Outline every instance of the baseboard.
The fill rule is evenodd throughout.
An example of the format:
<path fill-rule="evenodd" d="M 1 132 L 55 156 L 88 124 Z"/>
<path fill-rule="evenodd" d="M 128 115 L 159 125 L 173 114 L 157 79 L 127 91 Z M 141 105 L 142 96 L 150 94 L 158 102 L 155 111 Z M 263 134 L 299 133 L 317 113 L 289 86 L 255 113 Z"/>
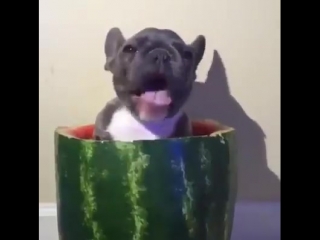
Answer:
<path fill-rule="evenodd" d="M 56 217 L 57 213 L 57 210 L 56 203 L 39 203 L 39 217 Z"/>

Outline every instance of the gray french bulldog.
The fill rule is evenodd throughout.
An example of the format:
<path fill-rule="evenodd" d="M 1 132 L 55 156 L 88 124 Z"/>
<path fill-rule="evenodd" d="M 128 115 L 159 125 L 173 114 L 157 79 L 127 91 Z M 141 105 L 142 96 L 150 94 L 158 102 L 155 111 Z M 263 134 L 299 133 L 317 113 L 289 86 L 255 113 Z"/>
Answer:
<path fill-rule="evenodd" d="M 197 67 L 203 56 L 205 49 L 205 37 L 200 35 L 190 44 L 186 44 L 176 32 L 167 29 L 147 28 L 125 40 L 119 28 L 112 28 L 107 35 L 105 43 L 105 50 L 106 60 L 105 69 L 113 74 L 113 84 L 117 97 L 106 104 L 97 116 L 95 123 L 94 137 L 98 140 L 115 140 L 120 141 L 151 140 L 175 137 L 191 136 L 191 126 L 187 114 L 181 109 L 190 95 L 196 76 Z"/>

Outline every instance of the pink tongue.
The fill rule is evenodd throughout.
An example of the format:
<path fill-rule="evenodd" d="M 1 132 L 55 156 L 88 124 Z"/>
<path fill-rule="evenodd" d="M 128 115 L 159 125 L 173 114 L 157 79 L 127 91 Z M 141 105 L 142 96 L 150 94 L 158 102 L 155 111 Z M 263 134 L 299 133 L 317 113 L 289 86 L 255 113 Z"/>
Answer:
<path fill-rule="evenodd" d="M 168 93 L 168 91 L 164 90 L 160 91 L 152 91 L 146 92 L 141 95 L 141 98 L 150 103 L 156 104 L 157 105 L 168 105 L 171 103 L 171 99 Z"/>

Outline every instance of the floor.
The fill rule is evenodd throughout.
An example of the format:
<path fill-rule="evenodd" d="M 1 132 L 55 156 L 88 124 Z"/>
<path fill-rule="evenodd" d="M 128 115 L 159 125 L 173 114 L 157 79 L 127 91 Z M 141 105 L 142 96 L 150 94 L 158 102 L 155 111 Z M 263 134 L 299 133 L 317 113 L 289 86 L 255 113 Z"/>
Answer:
<path fill-rule="evenodd" d="M 280 240 L 280 203 L 240 203 L 236 205 L 236 209 L 232 239 L 233 240 Z M 58 240 L 57 228 L 56 221 L 56 217 L 39 217 L 39 240 Z"/>

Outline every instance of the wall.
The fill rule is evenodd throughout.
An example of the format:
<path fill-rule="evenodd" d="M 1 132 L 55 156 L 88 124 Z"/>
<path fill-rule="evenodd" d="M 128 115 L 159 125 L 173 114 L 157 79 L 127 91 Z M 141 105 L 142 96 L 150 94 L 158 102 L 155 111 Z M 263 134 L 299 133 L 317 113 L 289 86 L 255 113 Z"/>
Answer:
<path fill-rule="evenodd" d="M 40 0 L 39 19 L 39 105 L 40 111 L 39 190 L 39 202 L 55 202 L 53 132 L 57 126 L 93 123 L 96 114 L 108 100 L 114 96 L 111 84 L 111 75 L 103 70 L 104 60 L 103 47 L 106 34 L 109 28 L 116 26 L 121 28 L 125 36 L 130 36 L 144 27 L 170 28 L 177 31 L 186 41 L 191 42 L 199 33 L 207 37 L 207 49 L 198 71 L 198 82 L 195 86 L 195 92 L 188 106 L 192 117 L 213 117 L 237 128 L 239 144 L 239 198 L 254 200 L 278 200 L 280 195 L 280 30 L 280 0 L 201 0 L 197 1 L 187 0 L 134 0 L 111 1 L 107 0 Z"/>

